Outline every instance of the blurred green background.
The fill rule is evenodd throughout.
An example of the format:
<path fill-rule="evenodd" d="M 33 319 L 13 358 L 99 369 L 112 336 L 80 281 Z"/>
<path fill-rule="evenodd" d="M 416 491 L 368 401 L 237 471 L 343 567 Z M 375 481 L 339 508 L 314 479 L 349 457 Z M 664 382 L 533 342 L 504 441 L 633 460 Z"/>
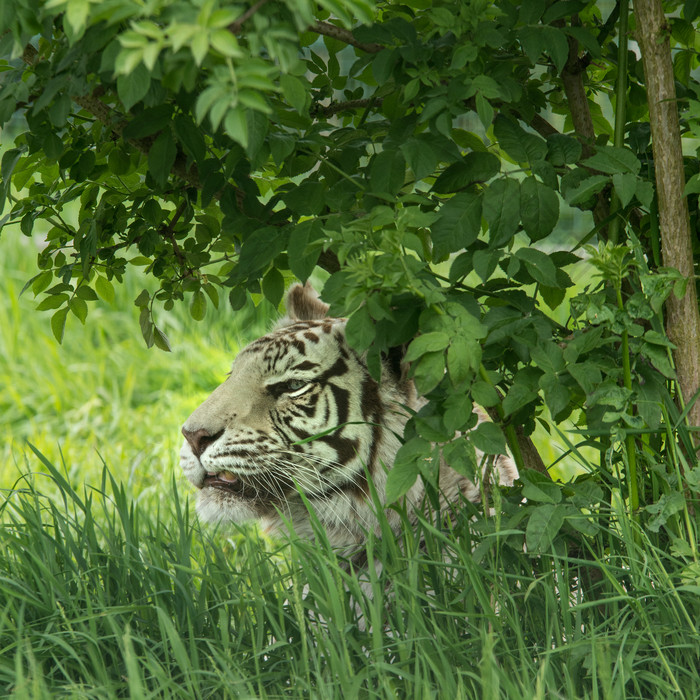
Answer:
<path fill-rule="evenodd" d="M 146 348 L 140 332 L 134 298 L 148 284 L 144 276 L 129 270 L 122 285 L 115 284 L 115 303 L 95 302 L 84 327 L 76 317 L 70 316 L 62 346 L 53 337 L 49 322 L 51 312 L 38 312 L 31 290 L 20 294 L 27 281 L 37 272 L 36 257 L 40 238 L 26 238 L 18 230 L 7 227 L 0 234 L 0 414 L 2 418 L 0 488 L 13 488 L 22 473 L 40 468 L 25 442 L 31 442 L 56 465 L 63 461 L 73 484 L 100 479 L 103 459 L 117 479 L 123 481 L 137 500 L 156 494 L 162 478 L 169 481 L 177 464 L 181 440 L 180 427 L 191 411 L 224 378 L 239 347 L 265 331 L 273 321 L 268 304 L 234 313 L 227 304 L 216 313 L 211 309 L 203 322 L 190 319 L 186 304 L 159 315 L 159 324 L 171 340 L 172 353 Z"/>

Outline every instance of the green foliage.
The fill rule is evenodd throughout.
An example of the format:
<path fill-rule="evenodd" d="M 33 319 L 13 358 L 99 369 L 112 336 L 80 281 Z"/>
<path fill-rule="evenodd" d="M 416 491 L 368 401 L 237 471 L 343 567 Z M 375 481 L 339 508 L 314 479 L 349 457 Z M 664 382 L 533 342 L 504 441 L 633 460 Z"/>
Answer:
<path fill-rule="evenodd" d="M 304 280 L 316 271 L 332 314 L 348 316 L 347 336 L 378 377 L 383 353 L 405 344 L 416 386 L 430 401 L 406 429 L 406 446 L 390 491 L 399 497 L 425 468 L 427 445 L 434 470 L 439 449 L 466 473 L 474 472 L 473 457 L 457 449 L 458 434 L 475 426 L 471 398 L 492 409 L 499 422 L 475 429 L 472 442 L 489 455 L 509 447 L 523 467 L 518 439 L 570 419 L 586 430 L 585 441 L 599 450 L 602 472 L 628 468 L 632 508 L 659 502 L 651 477 L 632 464 L 636 440 L 650 439 L 659 455 L 693 447 L 677 442 L 673 429 L 688 407 L 675 408 L 677 392 L 671 345 L 663 333 L 662 303 L 671 294 L 682 295 L 688 280 L 660 266 L 656 194 L 643 71 L 639 59 L 630 52 L 626 93 L 613 95 L 618 61 L 617 11 L 594 1 L 367 2 L 360 0 L 236 4 L 227 0 L 87 3 L 70 0 L 20 0 L 14 13 L 0 12 L 2 69 L 0 122 L 14 121 L 17 137 L 0 162 L 3 223 L 16 222 L 27 237 L 41 224 L 50 227 L 30 286 L 60 342 L 74 318 L 85 324 L 99 298 L 109 299 L 129 268 L 140 266 L 157 285 L 134 296 L 145 344 L 171 349 L 156 315 L 183 300 L 195 321 L 224 300 L 236 311 L 260 296 L 279 305 L 289 272 Z M 696 5 L 688 2 L 671 23 L 684 130 L 697 137 L 694 28 Z M 593 220 L 564 240 L 560 219 L 572 207 L 593 212 Z M 697 225 L 698 158 L 686 158 L 691 219 Z M 614 134 L 607 96 L 629 105 L 627 128 Z M 592 263 L 601 274 L 600 284 L 576 290 L 571 276 Z M 606 245 L 611 217 L 625 224 L 627 240 Z M 583 100 L 571 115 L 570 79 L 578 81 Z M 582 120 L 593 125 L 593 135 L 574 130 Z M 620 206 L 609 214 L 612 194 Z"/>
<path fill-rule="evenodd" d="M 172 355 L 150 352 L 138 342 L 137 309 L 129 300 L 150 298 L 155 285 L 142 270 L 131 270 L 122 284 L 96 289 L 117 307 L 93 300 L 91 323 L 72 329 L 58 349 L 41 312 L 33 314 L 30 294 L 18 295 L 34 261 L 34 242 L 5 236 L 0 243 L 0 282 L 7 305 L 0 306 L 0 403 L 6 439 L 15 440 L 4 452 L 0 499 L 0 649 L 0 689 L 6 697 L 326 697 L 489 697 L 520 698 L 533 696 L 588 697 L 695 697 L 700 691 L 697 651 L 700 573 L 696 557 L 700 472 L 675 445 L 687 445 L 689 437 L 672 402 L 662 407 L 669 449 L 659 433 L 640 432 L 642 466 L 651 483 L 642 521 L 632 519 L 621 497 L 627 487 L 619 468 L 619 435 L 601 464 L 585 459 L 581 445 L 568 445 L 588 474 L 563 485 L 538 472 L 526 469 L 517 488 L 489 493 L 484 505 L 457 504 L 455 511 L 420 519 L 416 528 L 404 519 L 401 536 L 396 538 L 382 518 L 382 538 L 370 536 L 366 552 L 379 568 L 356 567 L 330 548 L 319 526 L 316 541 L 270 542 L 253 530 L 205 530 L 193 518 L 188 486 L 176 467 L 180 421 L 220 380 L 237 345 L 268 326 L 265 301 L 254 312 L 208 315 L 206 330 L 180 305 L 157 317 L 173 343 Z M 442 414 L 420 416 L 418 424 L 429 438 L 413 437 L 391 473 L 397 498 L 415 476 L 416 458 L 434 460 L 442 423 L 458 431 L 470 427 L 471 400 L 464 392 L 447 396 Z M 480 336 L 487 329 L 462 307 L 450 307 L 438 326 L 421 316 L 427 353 L 438 353 L 449 366 L 449 343 L 456 323 Z M 599 332 L 615 344 L 616 332 L 600 323 L 562 348 L 554 342 L 532 353 L 544 374 L 556 374 L 566 367 L 562 353 L 585 352 Z M 651 275 L 614 249 L 600 254 L 612 273 L 622 264 L 628 276 L 638 275 L 652 306 L 676 285 L 673 276 Z M 462 439 L 442 446 L 450 463 L 468 475 L 478 472 L 475 451 Z M 500 402 L 487 373 L 480 371 L 471 391 L 484 406 Z M 36 447 L 19 448 L 27 436 Z M 112 475 L 99 457 L 114 465 Z"/>

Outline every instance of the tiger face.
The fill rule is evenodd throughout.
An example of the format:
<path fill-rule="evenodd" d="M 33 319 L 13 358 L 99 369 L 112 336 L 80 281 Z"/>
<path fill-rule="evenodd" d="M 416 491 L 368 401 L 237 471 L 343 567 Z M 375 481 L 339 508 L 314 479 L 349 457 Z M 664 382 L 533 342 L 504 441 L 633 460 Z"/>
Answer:
<path fill-rule="evenodd" d="M 307 501 L 335 546 L 359 544 L 377 526 L 368 478 L 383 503 L 387 469 L 392 465 L 409 411 L 420 408 L 410 379 L 386 366 L 379 384 L 370 376 L 363 359 L 346 343 L 344 319 L 326 318 L 327 306 L 318 300 L 310 287 L 298 285 L 291 289 L 287 301 L 288 318 L 275 330 L 250 344 L 237 355 L 228 377 L 187 420 L 183 428 L 185 439 L 181 452 L 181 464 L 186 476 L 198 488 L 197 509 L 202 520 L 242 522 L 257 520 L 268 533 L 282 530 L 289 521 L 300 536 L 313 536 Z M 441 488 L 456 499 L 460 493 L 473 500 L 479 496 L 473 484 L 446 467 L 440 478 Z M 419 480 L 407 496 L 417 504 L 424 490 Z M 388 518 L 398 520 L 397 514 L 387 510 Z"/>

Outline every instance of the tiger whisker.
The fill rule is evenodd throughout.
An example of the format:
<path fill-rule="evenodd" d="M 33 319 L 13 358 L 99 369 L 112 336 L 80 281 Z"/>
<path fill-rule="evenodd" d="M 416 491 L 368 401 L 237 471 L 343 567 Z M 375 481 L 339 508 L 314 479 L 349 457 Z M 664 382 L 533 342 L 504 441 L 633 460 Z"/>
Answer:
<path fill-rule="evenodd" d="M 366 523 L 366 518 L 359 513 L 356 505 L 340 486 L 332 481 L 325 475 L 320 473 L 315 467 L 303 464 L 298 461 L 282 460 L 278 458 L 274 460 L 274 466 L 294 469 L 294 478 L 300 488 L 310 494 L 314 494 L 320 487 L 345 503 L 347 507 Z M 332 466 L 340 473 L 340 465 L 336 466 L 328 463 L 332 461 L 318 458 L 312 460 L 309 455 L 303 455 L 290 451 L 290 455 L 312 463 L 315 461 L 323 465 Z"/>

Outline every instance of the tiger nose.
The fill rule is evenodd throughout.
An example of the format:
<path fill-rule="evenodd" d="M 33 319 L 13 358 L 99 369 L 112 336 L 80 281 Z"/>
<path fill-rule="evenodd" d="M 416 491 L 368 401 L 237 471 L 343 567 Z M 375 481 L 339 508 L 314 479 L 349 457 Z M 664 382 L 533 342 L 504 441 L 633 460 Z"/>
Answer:
<path fill-rule="evenodd" d="M 216 441 L 224 433 L 223 429 L 214 434 L 203 428 L 193 431 L 189 430 L 185 427 L 182 427 L 182 432 L 187 441 L 190 445 L 195 456 L 199 458 L 203 454 L 207 447 Z"/>

